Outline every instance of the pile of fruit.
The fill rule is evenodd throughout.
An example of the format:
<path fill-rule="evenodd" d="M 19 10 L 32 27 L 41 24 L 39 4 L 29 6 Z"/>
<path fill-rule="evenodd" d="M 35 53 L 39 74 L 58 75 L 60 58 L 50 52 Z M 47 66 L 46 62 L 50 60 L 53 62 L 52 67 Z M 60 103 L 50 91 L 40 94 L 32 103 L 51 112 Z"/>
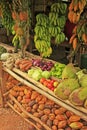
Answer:
<path fill-rule="evenodd" d="M 38 128 L 43 129 L 43 124 L 47 125 L 47 127 L 53 130 L 63 129 L 66 130 L 72 130 L 81 129 L 79 130 L 87 129 L 87 125 L 86 121 L 82 120 L 81 117 L 80 117 L 60 106 L 55 103 L 42 95 L 35 91 L 25 85 L 16 86 L 18 85 L 14 86 L 10 91 L 9 94 L 13 96 L 20 104 L 24 109 L 38 119 L 42 122 L 42 125 L 37 123 L 36 124 Z M 20 109 L 16 103 L 12 101 L 13 105 L 13 106 L 16 110 L 22 114 L 23 114 L 22 110 Z M 25 118 L 29 118 L 28 117 L 26 114 L 25 116 L 23 115 Z"/>
<path fill-rule="evenodd" d="M 33 66 L 40 67 L 42 71 L 43 70 L 44 71 L 45 70 L 49 71 L 53 68 L 51 67 L 54 67 L 54 63 L 51 61 L 47 61 L 39 59 L 32 59 L 32 62 Z"/>
<path fill-rule="evenodd" d="M 44 85 L 46 87 L 53 91 L 54 91 L 54 90 L 58 85 L 60 82 L 56 80 L 52 79 L 41 78 L 40 81 L 40 83 Z"/>
<path fill-rule="evenodd" d="M 76 68 L 71 64 L 67 64 L 62 73 L 62 77 L 63 81 L 55 88 L 54 93 L 60 98 L 64 100 L 68 99 L 71 103 L 77 106 L 81 106 L 86 108 L 87 110 L 87 92 L 86 94 L 87 90 L 87 70 L 81 70 Z"/>
<path fill-rule="evenodd" d="M 62 76 L 62 73 L 66 65 L 61 63 L 56 62 L 54 65 L 54 66 L 51 70 L 51 76 L 55 77 L 59 79 L 60 78 L 61 80 Z"/>

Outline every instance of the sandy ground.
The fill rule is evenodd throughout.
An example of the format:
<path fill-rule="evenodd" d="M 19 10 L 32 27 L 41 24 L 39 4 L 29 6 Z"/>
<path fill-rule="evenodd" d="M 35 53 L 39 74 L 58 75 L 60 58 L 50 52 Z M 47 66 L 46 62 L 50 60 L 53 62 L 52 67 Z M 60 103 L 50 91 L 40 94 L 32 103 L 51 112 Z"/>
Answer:
<path fill-rule="evenodd" d="M 25 121 L 23 121 L 25 120 L 21 117 L 11 109 L 9 108 L 0 108 L 0 130 L 31 130 L 29 128 L 29 124 Z"/>

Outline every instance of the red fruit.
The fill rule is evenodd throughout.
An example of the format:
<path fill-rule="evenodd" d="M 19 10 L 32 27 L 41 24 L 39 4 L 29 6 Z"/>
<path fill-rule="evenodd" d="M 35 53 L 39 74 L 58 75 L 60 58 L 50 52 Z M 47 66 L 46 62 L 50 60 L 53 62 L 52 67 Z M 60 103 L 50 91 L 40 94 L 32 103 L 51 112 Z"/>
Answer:
<path fill-rule="evenodd" d="M 43 85 L 47 87 L 48 83 L 49 82 L 45 80 L 43 84 Z"/>
<path fill-rule="evenodd" d="M 45 78 L 41 78 L 40 80 L 40 84 L 41 82 L 42 84 L 47 80 Z"/>
<path fill-rule="evenodd" d="M 51 90 L 54 91 L 54 87 L 52 87 Z"/>

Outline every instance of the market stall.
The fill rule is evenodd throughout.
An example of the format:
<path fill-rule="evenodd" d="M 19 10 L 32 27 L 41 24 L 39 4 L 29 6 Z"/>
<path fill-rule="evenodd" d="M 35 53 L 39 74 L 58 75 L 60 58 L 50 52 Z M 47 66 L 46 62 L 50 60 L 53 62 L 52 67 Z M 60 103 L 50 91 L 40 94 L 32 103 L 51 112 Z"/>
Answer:
<path fill-rule="evenodd" d="M 81 12 L 85 12 L 84 9 L 86 5 L 86 1 L 79 0 L 75 1 L 76 0 L 69 1 L 69 6 L 64 2 L 55 2 L 50 6 L 49 15 L 42 13 L 37 14 L 36 18 L 36 22 L 34 28 L 33 27 L 34 32 L 33 41 L 36 49 L 40 55 L 36 55 L 27 51 L 26 52 L 27 48 L 31 41 L 30 42 L 31 20 L 31 6 L 30 1 L 23 0 L 17 1 L 19 0 L 13 1 L 12 4 L 8 2 L 7 3 L 2 1 L 2 7 L 3 23 L 7 30 L 7 33 L 12 32 L 13 34 L 12 46 L 8 45 L 4 43 L 0 43 L 0 103 L 1 107 L 9 107 L 13 109 L 17 113 L 25 120 L 32 125 L 32 129 L 37 130 L 61 130 L 59 129 L 66 130 L 87 130 L 87 67 L 86 69 L 87 64 L 85 64 L 85 69 L 84 67 L 80 67 L 79 62 L 81 56 L 84 52 L 86 54 L 87 41 L 86 32 L 86 14 Z M 50 57 L 53 51 L 52 45 L 53 43 L 56 47 L 60 46 L 64 46 L 65 43 L 69 44 L 70 52 L 69 58 L 74 59 L 74 63 L 71 59 L 69 63 L 65 64 L 51 59 Z M 68 39 L 64 31 L 67 17 L 72 24 L 74 24 L 72 31 Z M 6 21 L 5 12 L 8 17 L 8 15 L 6 11 L 8 7 L 9 13 L 10 21 Z M 4 8 L 6 3 L 8 5 L 5 11 Z M 85 52 L 83 47 L 83 46 L 85 47 Z M 76 61 L 79 64 L 75 64 Z M 8 23 L 11 22 L 11 24 Z"/>

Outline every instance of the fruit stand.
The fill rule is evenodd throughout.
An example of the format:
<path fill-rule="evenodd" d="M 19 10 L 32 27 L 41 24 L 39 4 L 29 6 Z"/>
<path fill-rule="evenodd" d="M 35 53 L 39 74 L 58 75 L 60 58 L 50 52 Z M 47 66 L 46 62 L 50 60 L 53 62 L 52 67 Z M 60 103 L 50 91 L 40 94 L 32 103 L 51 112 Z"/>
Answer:
<path fill-rule="evenodd" d="M 70 52 L 69 58 L 75 58 L 74 60 L 78 60 L 80 56 L 76 57 L 76 55 L 82 54 L 83 48 L 81 51 L 81 47 L 83 46 L 87 47 L 87 17 L 85 11 L 86 4 L 86 0 L 75 0 L 69 1 L 69 7 L 67 2 L 60 1 L 55 3 L 51 4 L 50 9 L 48 15 L 44 13 L 40 13 L 36 15 L 36 23 L 33 28 L 34 34 L 32 38 L 36 49 L 40 55 L 36 55 L 27 51 L 27 47 L 31 44 L 31 36 L 30 32 L 32 31 L 32 18 L 31 14 L 32 2 L 34 3 L 34 1 L 21 0 L 5 1 L 2 0 L 0 5 L 2 21 L 3 25 L 7 30 L 7 35 L 13 34 L 12 43 L 8 44 L 9 45 L 0 42 L 0 106 L 5 107 L 9 107 L 23 118 L 27 122 L 31 125 L 30 130 L 87 130 L 87 68 L 80 68 L 80 66 L 75 66 L 74 62 L 70 60 L 72 62 L 67 63 L 67 64 L 52 60 L 50 57 L 53 51 L 53 47 L 51 44 L 57 47 L 63 44 L 67 43 L 70 48 L 71 54 Z M 72 30 L 70 30 L 70 34 L 68 37 L 66 34 L 69 30 L 64 30 L 66 22 L 67 22 L 67 17 L 70 23 L 70 25 L 73 24 Z"/>
<path fill-rule="evenodd" d="M 77 125 L 78 128 L 82 128 L 84 126 L 85 129 L 87 125 L 87 123 L 86 125 L 87 117 L 87 108 L 85 108 L 81 106 L 76 106 L 69 102 L 71 101 L 67 100 L 63 100 L 57 96 L 55 95 L 54 91 L 53 91 L 44 85 L 39 81 L 37 81 L 29 76 L 27 73 L 22 70 L 19 69 L 21 68 L 14 67 L 10 69 L 4 64 L 5 62 L 6 61 L 1 61 L 1 65 L 0 69 L 1 73 L 0 77 L 2 81 L 1 84 L 2 102 L 2 106 L 8 106 L 10 107 L 17 113 L 21 116 L 37 130 L 43 129 L 44 130 L 59 129 L 59 128 L 66 129 L 70 129 L 75 128 L 75 124 L 72 123 L 79 122 Z M 36 55 L 31 54 L 33 53 L 26 52 L 26 56 L 30 59 L 27 60 L 34 59 L 40 59 L 40 57 Z M 13 50 L 13 47 L 5 45 L 3 43 L 0 45 L 6 47 L 7 50 Z M 66 122 L 69 120 L 73 120 L 69 118 L 72 116 L 71 115 L 76 117 L 75 121 Z M 45 59 L 47 61 L 52 61 L 53 63 L 57 63 L 56 62 L 51 60 Z M 60 81 L 60 79 L 56 78 L 55 78 L 59 83 Z M 57 121 L 57 124 L 52 122 L 54 121 L 52 120 L 56 120 L 55 122 Z M 47 115 L 49 112 L 49 120 L 47 116 Z M 42 114 L 42 109 L 45 112 L 43 113 Z M 58 123 L 58 121 L 59 119 L 61 123 Z M 85 125 L 83 125 L 84 123 L 85 121 Z M 14 54 L 15 53 L 11 54 L 14 55 Z M 24 96 L 24 100 L 23 98 Z M 61 115 L 60 113 L 61 111 Z"/>

